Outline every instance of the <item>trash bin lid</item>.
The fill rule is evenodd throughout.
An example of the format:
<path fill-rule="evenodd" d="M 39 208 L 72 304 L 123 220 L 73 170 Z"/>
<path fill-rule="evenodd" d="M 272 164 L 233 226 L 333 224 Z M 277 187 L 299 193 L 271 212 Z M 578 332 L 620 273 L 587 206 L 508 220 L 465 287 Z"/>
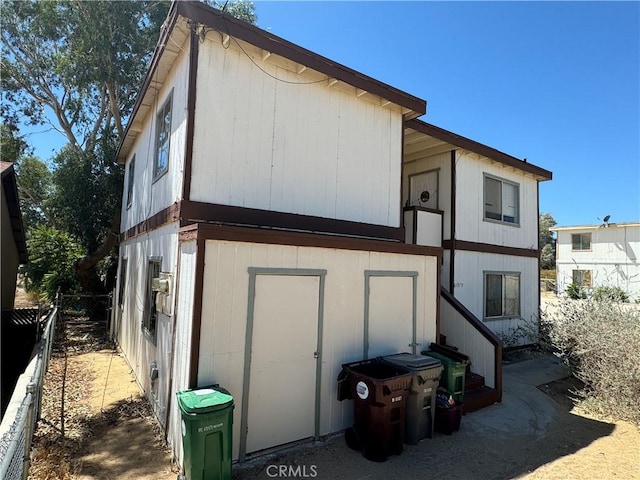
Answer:
<path fill-rule="evenodd" d="M 178 401 L 180 408 L 186 413 L 196 414 L 197 413 L 205 413 L 224 409 L 233 404 L 233 398 L 226 390 L 213 387 L 205 388 L 182 391 L 177 393 Z"/>
<path fill-rule="evenodd" d="M 395 355 L 384 356 L 383 359 L 388 362 L 397 365 L 413 370 L 425 370 L 440 367 L 441 363 L 438 359 L 432 357 L 407 353 L 393 354 Z"/>

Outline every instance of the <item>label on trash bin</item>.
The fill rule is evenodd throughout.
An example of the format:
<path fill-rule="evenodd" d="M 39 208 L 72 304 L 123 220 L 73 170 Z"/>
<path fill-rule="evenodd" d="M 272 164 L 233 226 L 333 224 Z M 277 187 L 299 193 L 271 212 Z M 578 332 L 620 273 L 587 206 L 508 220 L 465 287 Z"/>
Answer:
<path fill-rule="evenodd" d="M 194 390 L 193 393 L 192 391 L 193 395 L 199 396 L 208 395 L 216 393 L 216 391 L 212 389 L 202 389 L 198 390 Z"/>
<path fill-rule="evenodd" d="M 367 399 L 369 395 L 369 390 L 365 382 L 361 381 L 359 381 L 356 386 L 356 392 L 360 399 Z"/>
<path fill-rule="evenodd" d="M 184 420 L 184 418 L 181 422 L 181 428 L 182 436 L 186 436 L 186 424 Z"/>

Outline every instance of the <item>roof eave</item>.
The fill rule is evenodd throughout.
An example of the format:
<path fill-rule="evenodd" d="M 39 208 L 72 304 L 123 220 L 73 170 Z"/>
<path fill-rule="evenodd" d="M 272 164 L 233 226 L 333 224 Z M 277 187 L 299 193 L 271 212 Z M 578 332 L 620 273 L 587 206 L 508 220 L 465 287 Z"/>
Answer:
<path fill-rule="evenodd" d="M 552 179 L 552 172 L 523 160 L 517 158 L 476 141 L 441 128 L 418 119 L 413 119 L 405 122 L 405 127 L 415 130 L 443 141 L 457 147 L 462 148 L 507 165 L 529 173 L 536 177 L 537 181 L 546 181 Z"/>

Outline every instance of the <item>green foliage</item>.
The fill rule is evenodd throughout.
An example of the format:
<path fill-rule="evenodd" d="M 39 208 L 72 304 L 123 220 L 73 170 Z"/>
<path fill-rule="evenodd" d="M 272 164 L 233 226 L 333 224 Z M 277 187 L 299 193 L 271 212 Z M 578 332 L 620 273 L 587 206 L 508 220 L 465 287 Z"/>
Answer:
<path fill-rule="evenodd" d="M 637 358 L 637 354 L 640 350 L 640 309 L 634 306 L 614 302 L 586 300 L 581 302 L 564 301 L 558 308 L 550 309 L 541 316 L 540 323 L 543 343 L 552 348 L 570 367 L 574 375 L 585 383 L 585 388 L 580 394 L 584 399 L 583 406 L 595 413 L 618 419 L 628 420 L 640 425 L 640 363 Z"/>
<path fill-rule="evenodd" d="M 575 300 L 582 299 L 586 299 L 587 295 L 586 291 L 578 284 L 572 283 L 567 286 L 566 290 L 567 296 L 571 299 Z"/>
<path fill-rule="evenodd" d="M 54 192 L 50 199 L 51 210 L 61 228 L 80 239 L 87 253 L 94 252 L 102 243 L 110 230 L 114 215 L 119 217 L 123 179 L 123 170 L 121 166 L 114 163 L 105 155 L 97 156 L 91 153 L 83 153 L 66 145 L 54 159 L 56 166 L 53 176 Z"/>
<path fill-rule="evenodd" d="M 65 293 L 77 291 L 79 286 L 74 268 L 75 260 L 82 255 L 83 249 L 73 237 L 66 233 L 47 226 L 38 226 L 32 232 L 28 242 L 28 246 L 30 258 L 30 263 L 24 266 L 22 272 L 27 278 L 27 290 L 37 292 L 51 302 L 54 298 L 59 287 Z"/>
<path fill-rule="evenodd" d="M 539 237 L 540 263 L 541 269 L 555 269 L 555 240 L 550 229 L 557 224 L 555 220 L 550 213 L 544 213 L 539 215 Z"/>
<path fill-rule="evenodd" d="M 53 187 L 52 182 L 52 175 L 46 164 L 36 157 L 32 156 L 26 156 L 19 159 L 15 164 L 20 203 L 21 212 L 23 216 L 24 224 L 28 235 L 31 230 L 40 225 L 54 225 L 55 219 L 50 214 L 49 209 L 49 202 Z"/>
<path fill-rule="evenodd" d="M 609 301 L 616 302 L 625 303 L 629 301 L 629 297 L 627 293 L 619 287 L 615 286 L 599 286 L 594 289 L 592 293 L 592 298 L 597 301 Z"/>
<path fill-rule="evenodd" d="M 204 1 L 209 5 L 219 10 L 223 10 L 230 15 L 244 21 L 255 25 L 257 22 L 257 15 L 255 12 L 254 2 L 241 0 L 228 2 L 217 0 Z"/>
<path fill-rule="evenodd" d="M 13 124 L 2 122 L 4 123 L 0 123 L 0 159 L 5 162 L 15 163 L 28 149 L 28 146 L 24 139 L 19 135 L 18 128 Z"/>

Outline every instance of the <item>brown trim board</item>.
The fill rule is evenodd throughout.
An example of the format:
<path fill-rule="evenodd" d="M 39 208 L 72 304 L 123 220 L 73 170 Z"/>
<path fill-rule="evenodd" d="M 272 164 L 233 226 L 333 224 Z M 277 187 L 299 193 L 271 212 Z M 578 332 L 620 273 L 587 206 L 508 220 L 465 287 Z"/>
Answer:
<path fill-rule="evenodd" d="M 193 155 L 195 114 L 197 90 L 197 80 L 199 49 L 199 38 L 192 25 L 191 30 L 190 43 L 188 81 L 187 100 L 187 115 L 185 147 L 185 151 L 182 198 L 188 200 L 190 197 L 192 173 Z"/>
<path fill-rule="evenodd" d="M 488 146 L 436 126 L 417 119 L 413 119 L 405 122 L 406 127 L 438 139 L 457 147 L 473 152 L 488 158 L 529 173 L 539 177 L 543 180 L 552 180 L 552 172 L 507 154 Z"/>
<path fill-rule="evenodd" d="M 205 265 L 205 246 L 206 241 L 203 239 L 196 239 L 196 262 L 194 288 L 194 302 L 191 335 L 191 342 L 189 366 L 189 388 L 196 388 L 198 379 L 201 332 L 202 318 L 204 277 Z"/>
<path fill-rule="evenodd" d="M 180 241 L 196 240 L 225 240 L 252 243 L 271 244 L 352 250 L 427 256 L 434 256 L 441 258 L 443 248 L 415 245 L 397 242 L 332 235 L 322 235 L 310 233 L 237 226 L 220 225 L 199 223 L 185 227 L 180 230 Z"/>
<path fill-rule="evenodd" d="M 459 250 L 483 253 L 487 253 L 532 258 L 538 258 L 539 254 L 538 250 L 523 248 L 511 247 L 489 244 L 465 241 L 459 240 L 455 240 L 455 249 Z M 449 240 L 445 240 L 443 243 L 443 249 L 452 249 L 452 242 Z"/>
<path fill-rule="evenodd" d="M 426 113 L 426 101 L 388 85 L 295 44 L 273 34 L 223 13 L 200 2 L 183 1 L 177 2 L 177 13 L 182 16 L 249 43 L 270 53 L 278 55 L 315 70 L 326 75 L 386 99 L 401 106 L 411 109 L 420 115 Z"/>
<path fill-rule="evenodd" d="M 449 292 L 445 289 L 441 288 L 441 296 L 461 315 L 466 319 L 469 324 L 494 346 L 494 370 L 496 390 L 500 393 L 500 402 L 502 397 L 502 363 L 503 343 L 492 330 L 491 330 Z"/>
<path fill-rule="evenodd" d="M 456 194 L 457 175 L 456 168 L 456 150 L 451 150 L 450 159 L 450 165 L 451 171 L 450 175 L 451 179 L 451 183 L 450 230 L 450 234 L 449 247 L 445 247 L 446 241 L 443 240 L 443 247 L 450 249 L 449 260 L 449 290 L 453 296 L 454 295 L 455 275 L 455 260 L 456 238 Z"/>
<path fill-rule="evenodd" d="M 141 87 L 138 92 L 137 98 L 129 118 L 128 123 L 122 136 L 114 157 L 118 163 L 124 163 L 126 159 L 120 158 L 125 141 L 131 127 L 134 119 L 144 99 L 144 92 L 146 92 L 150 85 L 157 69 L 161 58 L 168 43 L 169 38 L 177 20 L 177 10 L 175 7 L 178 2 L 174 2 L 170 8 L 162 33 L 153 53 L 146 76 Z"/>
<path fill-rule="evenodd" d="M 165 224 L 178 221 L 180 217 L 181 206 L 181 202 L 177 202 L 164 209 L 145 220 L 130 228 L 127 231 L 120 234 L 120 241 L 125 241 L 137 236 L 153 230 Z"/>
<path fill-rule="evenodd" d="M 238 225 L 246 225 L 324 233 L 328 233 L 389 240 L 400 242 L 404 240 L 403 228 L 371 224 L 342 220 L 288 213 L 242 207 L 189 201 L 183 201 L 181 210 L 182 226 L 197 223 L 215 222 Z"/>

